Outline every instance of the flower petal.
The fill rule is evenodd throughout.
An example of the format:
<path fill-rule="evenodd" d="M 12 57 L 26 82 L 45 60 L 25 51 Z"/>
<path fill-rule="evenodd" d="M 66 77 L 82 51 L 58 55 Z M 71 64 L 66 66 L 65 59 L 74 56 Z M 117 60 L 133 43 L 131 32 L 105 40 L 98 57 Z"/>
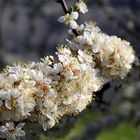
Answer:
<path fill-rule="evenodd" d="M 74 20 L 78 19 L 79 15 L 79 13 L 77 12 L 72 12 L 71 15 Z"/>
<path fill-rule="evenodd" d="M 60 16 L 62 17 L 59 17 L 57 21 L 61 23 L 64 23 L 65 19 L 65 16 Z"/>
<path fill-rule="evenodd" d="M 70 27 L 73 29 L 77 29 L 78 27 L 78 25 L 76 21 L 72 20 L 70 23 Z"/>

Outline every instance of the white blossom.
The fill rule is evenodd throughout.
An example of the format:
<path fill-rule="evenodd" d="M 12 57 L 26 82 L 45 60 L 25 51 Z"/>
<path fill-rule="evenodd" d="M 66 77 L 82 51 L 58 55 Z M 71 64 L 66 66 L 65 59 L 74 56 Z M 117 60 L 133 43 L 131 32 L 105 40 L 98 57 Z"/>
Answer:
<path fill-rule="evenodd" d="M 88 9 L 86 3 L 82 0 L 78 0 L 80 1 L 76 3 L 76 7 L 79 11 L 80 12 L 84 14 L 88 12 Z"/>
<path fill-rule="evenodd" d="M 24 123 L 22 123 L 18 124 L 15 128 L 14 123 L 10 122 L 8 123 L 6 123 L 5 127 L 4 125 L 0 127 L 0 136 L 1 134 L 2 138 L 6 138 L 8 140 L 19 140 L 19 138 L 25 136 L 25 133 L 22 129 L 24 125 Z"/>
<path fill-rule="evenodd" d="M 76 21 L 74 20 L 77 20 L 79 15 L 78 12 L 74 11 L 70 14 L 68 12 L 66 15 L 59 18 L 58 21 L 61 23 L 66 23 L 64 24 L 68 25 L 73 29 L 79 28 L 78 27 L 78 25 Z"/>

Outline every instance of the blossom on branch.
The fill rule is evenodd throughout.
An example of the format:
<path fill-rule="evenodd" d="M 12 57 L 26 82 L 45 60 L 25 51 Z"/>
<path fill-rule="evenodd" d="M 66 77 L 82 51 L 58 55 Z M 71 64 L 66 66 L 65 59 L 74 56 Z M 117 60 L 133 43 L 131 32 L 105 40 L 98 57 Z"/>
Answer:
<path fill-rule="evenodd" d="M 99 91 L 105 83 L 106 78 L 110 80 L 117 78 L 123 78 L 127 75 L 130 70 L 135 59 L 135 54 L 133 49 L 130 44 L 130 43 L 115 36 L 110 36 L 102 32 L 98 26 L 91 20 L 85 22 L 79 26 L 76 21 L 80 13 L 73 11 L 71 13 L 67 13 L 66 15 L 59 18 L 58 21 L 67 25 L 71 27 L 72 38 L 67 40 L 67 42 L 61 45 L 60 44 L 56 53 L 58 59 L 56 61 L 52 56 L 48 56 L 43 59 L 39 63 L 17 64 L 11 66 L 7 66 L 0 75 L 0 120 L 1 124 L 0 129 L 0 137 L 3 138 L 14 140 L 18 139 L 20 136 L 24 136 L 25 134 L 22 128 L 25 125 L 22 122 L 30 121 L 34 123 L 39 123 L 45 131 L 53 127 L 63 116 L 68 115 L 77 114 L 87 107 L 87 105 L 92 102 L 93 98 L 95 92 Z M 76 2 L 76 7 L 79 7 L 79 12 L 85 13 L 87 11 L 86 6 L 82 0 L 77 4 Z M 14 122 L 19 122 L 16 128 Z M 78 32 L 72 32 L 74 28 Z"/>
<path fill-rule="evenodd" d="M 70 28 L 75 29 L 79 26 L 78 25 L 76 21 L 74 20 L 77 20 L 79 16 L 78 12 L 74 11 L 70 14 L 68 12 L 66 15 L 59 18 L 58 21 L 58 22 L 62 23 L 66 23 L 65 24 L 70 26 Z"/>

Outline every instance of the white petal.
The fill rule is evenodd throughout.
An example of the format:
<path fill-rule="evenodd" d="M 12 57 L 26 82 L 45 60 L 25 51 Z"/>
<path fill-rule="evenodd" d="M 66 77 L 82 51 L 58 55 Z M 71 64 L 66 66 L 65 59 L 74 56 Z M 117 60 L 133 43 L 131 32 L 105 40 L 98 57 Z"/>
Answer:
<path fill-rule="evenodd" d="M 0 127 L 0 132 L 3 133 L 7 133 L 8 131 L 7 127 L 3 126 Z"/>
<path fill-rule="evenodd" d="M 61 64 L 59 62 L 58 64 L 54 64 L 54 73 L 57 74 L 61 72 L 62 72 L 63 69 Z"/>
<path fill-rule="evenodd" d="M 77 29 L 78 27 L 78 23 L 77 25 L 76 21 L 72 20 L 70 23 L 70 27 L 73 29 Z"/>
<path fill-rule="evenodd" d="M 81 30 L 83 30 L 85 26 L 83 25 L 85 24 L 81 24 L 79 28 Z"/>
<path fill-rule="evenodd" d="M 11 102 L 8 100 L 6 100 L 5 103 L 6 108 L 11 110 L 12 108 Z"/>
<path fill-rule="evenodd" d="M 58 18 L 58 22 L 63 23 L 64 23 L 65 19 L 65 16 L 60 16 L 62 17 Z"/>
<path fill-rule="evenodd" d="M 78 54 L 83 57 L 84 57 L 84 52 L 82 50 L 78 50 Z"/>
<path fill-rule="evenodd" d="M 88 44 L 88 45 L 92 45 L 93 44 L 92 40 L 91 33 L 90 33 L 87 31 L 85 31 L 84 34 L 84 36 Z"/>
<path fill-rule="evenodd" d="M 94 46 L 92 46 L 92 50 L 94 54 L 95 53 L 99 52 L 100 48 L 100 46 L 98 45 Z"/>
<path fill-rule="evenodd" d="M 81 45 L 85 44 L 86 41 L 84 36 L 81 35 L 76 38 L 76 42 L 80 44 Z"/>
<path fill-rule="evenodd" d="M 70 29 L 69 28 L 68 32 L 70 35 L 74 35 L 73 31 Z M 67 38 L 67 40 L 68 40 L 68 39 Z"/>
<path fill-rule="evenodd" d="M 74 20 L 78 19 L 79 15 L 78 12 L 72 12 L 71 15 Z"/>
<path fill-rule="evenodd" d="M 17 133 L 18 137 L 20 137 L 25 136 L 25 132 L 22 130 L 18 131 L 18 135 Z"/>
<path fill-rule="evenodd" d="M 66 73 L 64 75 L 67 80 L 72 79 L 74 75 L 71 69 L 68 70 L 70 71 L 66 71 Z"/>
<path fill-rule="evenodd" d="M 26 123 L 21 123 L 17 125 L 16 128 L 17 129 L 22 129 L 25 124 Z"/>
<path fill-rule="evenodd" d="M 6 127 L 10 130 L 14 129 L 14 123 L 10 122 L 8 123 L 6 123 Z"/>

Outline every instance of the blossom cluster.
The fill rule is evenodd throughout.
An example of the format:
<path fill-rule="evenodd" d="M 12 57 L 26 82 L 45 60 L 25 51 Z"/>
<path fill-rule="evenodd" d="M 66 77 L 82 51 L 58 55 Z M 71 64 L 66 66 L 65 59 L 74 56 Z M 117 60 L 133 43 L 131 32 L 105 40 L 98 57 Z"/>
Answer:
<path fill-rule="evenodd" d="M 88 10 L 86 4 L 81 0 L 75 4 L 76 11 L 72 11 L 61 17 L 57 20 L 67 25 L 71 28 L 69 32 L 71 36 L 69 40 L 68 38 L 66 43 L 59 46 L 56 55 L 58 56 L 58 60 L 54 60 L 53 56 L 48 56 L 37 63 L 32 62 L 27 64 L 16 64 L 12 66 L 7 66 L 4 71 L 0 75 L 0 120 L 1 124 L 0 129 L 0 137 L 8 139 L 18 139 L 18 137 L 26 135 L 22 129 L 24 125 L 23 121 L 38 122 L 42 126 L 44 130 L 51 128 L 60 120 L 60 118 L 66 115 L 78 114 L 80 112 L 93 100 L 93 96 L 95 92 L 99 91 L 105 83 L 107 79 L 124 78 L 130 70 L 134 61 L 135 57 L 134 52 L 129 42 L 120 39 L 115 36 L 109 36 L 106 34 L 101 32 L 99 27 L 92 21 L 88 21 L 81 25 L 76 22 L 76 19 L 78 19 L 79 13 L 86 13 Z M 74 35 L 74 29 L 78 34 Z M 17 125 L 14 124 L 15 121 Z"/>

